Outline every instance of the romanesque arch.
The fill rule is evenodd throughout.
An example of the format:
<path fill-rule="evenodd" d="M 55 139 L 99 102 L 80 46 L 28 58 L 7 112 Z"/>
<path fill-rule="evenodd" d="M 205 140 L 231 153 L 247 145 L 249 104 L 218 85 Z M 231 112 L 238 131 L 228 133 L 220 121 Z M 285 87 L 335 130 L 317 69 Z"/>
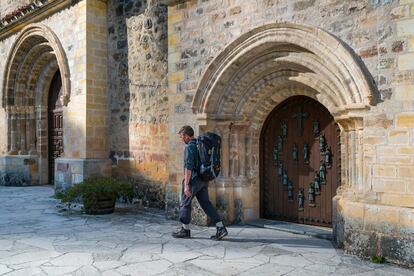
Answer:
<path fill-rule="evenodd" d="M 8 140 L 7 145 L 9 155 L 21 155 L 41 153 L 45 148 L 45 129 L 42 129 L 42 124 L 35 124 L 45 118 L 47 110 L 47 95 L 51 79 L 56 72 L 60 70 L 62 80 L 63 104 L 67 105 L 70 92 L 70 77 L 69 68 L 66 56 L 62 46 L 57 37 L 49 27 L 41 24 L 31 24 L 23 29 L 12 46 L 6 65 L 4 73 L 2 104 L 6 111 L 8 128 L 7 133 Z"/>
<path fill-rule="evenodd" d="M 257 214 L 257 206 L 259 191 L 259 149 L 260 131 L 267 116 L 280 102 L 292 96 L 303 95 L 317 100 L 328 109 L 342 129 L 342 178 L 343 185 L 359 185 L 362 181 L 362 150 L 359 142 L 363 116 L 378 99 L 372 78 L 361 61 L 344 42 L 319 28 L 288 23 L 276 23 L 258 27 L 241 36 L 224 48 L 209 65 L 198 86 L 192 105 L 193 112 L 197 115 L 200 130 L 215 130 L 223 136 L 223 174 L 221 178 L 223 183 L 234 183 L 227 186 L 246 187 L 244 193 L 249 193 L 254 196 L 244 207 Z M 237 200 L 244 188 L 236 188 L 231 196 Z"/>

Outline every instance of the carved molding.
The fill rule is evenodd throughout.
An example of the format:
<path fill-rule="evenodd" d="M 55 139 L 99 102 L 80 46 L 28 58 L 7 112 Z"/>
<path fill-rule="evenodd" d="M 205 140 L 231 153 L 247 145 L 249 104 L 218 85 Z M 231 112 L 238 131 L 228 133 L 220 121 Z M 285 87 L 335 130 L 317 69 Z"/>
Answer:
<path fill-rule="evenodd" d="M 52 14 L 57 12 L 63 9 L 80 1 L 81 0 L 53 0 L 55 1 L 50 1 L 44 4 L 38 8 L 25 14 L 18 17 L 14 20 L 0 28 L 0 41 L 15 33 L 21 30 L 29 24 L 33 23 L 38 22 L 51 15 Z"/>
<path fill-rule="evenodd" d="M 348 114 L 366 110 L 377 101 L 378 93 L 371 76 L 352 50 L 345 46 L 343 42 L 321 29 L 312 26 L 289 23 L 275 23 L 262 26 L 243 34 L 228 45 L 212 60 L 201 79 L 192 103 L 192 109 L 195 114 L 234 114 L 234 116 L 250 116 L 258 110 L 257 105 L 251 103 L 260 103 L 266 100 L 273 106 L 290 96 L 298 95 L 298 90 L 304 91 L 303 96 L 307 96 L 315 99 L 322 103 L 335 116 Z"/>

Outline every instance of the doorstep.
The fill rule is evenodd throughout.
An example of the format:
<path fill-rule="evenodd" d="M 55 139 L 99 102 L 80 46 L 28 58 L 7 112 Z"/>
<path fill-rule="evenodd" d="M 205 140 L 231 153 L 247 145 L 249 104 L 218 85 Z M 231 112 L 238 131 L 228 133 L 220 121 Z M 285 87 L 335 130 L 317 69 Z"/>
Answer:
<path fill-rule="evenodd" d="M 333 240 L 332 228 L 300 224 L 274 220 L 259 219 L 257 220 L 248 221 L 246 224 L 252 226 L 264 228 L 277 230 L 291 233 L 305 235 L 314 237 L 322 239 Z"/>

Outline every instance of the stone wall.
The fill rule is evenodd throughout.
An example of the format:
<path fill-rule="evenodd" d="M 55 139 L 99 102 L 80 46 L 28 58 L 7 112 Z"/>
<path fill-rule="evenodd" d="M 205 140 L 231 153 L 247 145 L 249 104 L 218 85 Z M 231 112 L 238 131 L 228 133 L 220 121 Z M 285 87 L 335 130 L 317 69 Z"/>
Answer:
<path fill-rule="evenodd" d="M 86 29 L 81 22 L 84 22 L 86 17 L 85 4 L 85 0 L 62 10 L 57 13 L 52 14 L 40 23 L 50 29 L 56 34 L 63 49 L 63 53 L 66 57 L 69 70 L 71 93 L 70 100 L 68 106 L 64 111 L 66 115 L 72 114 L 72 110 L 78 110 L 76 98 L 85 90 L 80 81 L 82 77 L 81 69 L 85 62 L 82 58 L 85 54 L 83 45 L 86 38 Z M 64 137 L 65 153 L 69 157 L 79 151 L 78 147 L 83 143 L 79 139 L 83 129 L 73 120 L 68 120 L 68 116 L 64 119 L 65 133 L 70 134 Z M 12 34 L 0 42 L 0 76 L 1 90 L 3 90 L 4 79 L 3 78 L 7 60 L 11 53 L 13 44 L 21 33 L 21 32 Z M 39 175 L 37 183 L 48 183 L 47 170 L 48 164 L 46 151 L 45 155 L 40 154 L 37 159 L 36 172 Z M 0 150 L 2 155 L 7 154 L 7 130 L 5 109 L 1 108 L 0 115 L 0 123 L 3 130 L 0 135 Z M 43 76 L 44 79 L 38 79 L 39 83 L 44 81 L 47 76 Z M 62 18 L 65 18 L 66 24 L 62 24 Z M 45 90 L 49 84 L 44 83 Z M 38 136 L 38 143 L 42 138 Z M 1 91 L 1 97 L 5 92 Z"/>
<path fill-rule="evenodd" d="M 158 1 L 146 0 L 136 1 L 108 1 L 108 44 L 109 48 L 108 65 L 108 80 L 110 139 L 110 154 L 115 175 L 128 175 L 135 184 L 142 190 L 150 191 L 146 197 L 152 199 L 148 201 L 164 201 L 164 187 L 168 180 L 167 164 L 168 160 L 167 148 L 168 134 L 167 121 L 168 117 L 167 72 L 167 7 L 158 5 Z"/>
<path fill-rule="evenodd" d="M 414 5 L 412 0 L 335 1 L 301 0 L 293 1 L 284 0 L 234 1 L 199 1 L 193 0 L 169 7 L 168 25 L 169 35 L 168 73 L 170 109 L 169 120 L 169 136 L 174 135 L 183 122 L 194 125 L 199 130 L 200 120 L 192 112 L 191 105 L 198 86 L 210 63 L 232 41 L 258 27 L 277 22 L 291 22 L 301 25 L 313 26 L 330 33 L 342 41 L 350 51 L 359 56 L 375 83 L 373 103 L 351 130 L 346 130 L 344 124 L 341 139 L 343 146 L 353 150 L 345 151 L 342 160 L 342 184 L 336 203 L 337 225 L 335 229 L 338 240 L 350 252 L 366 256 L 380 253 L 392 261 L 408 264 L 413 263 L 413 245 L 411 236 L 414 231 L 414 176 L 411 172 L 414 164 L 414 143 L 413 134 L 414 111 L 414 65 L 413 61 Z M 242 175 L 234 175 L 226 182 L 211 186 L 213 201 L 227 202 L 229 217 L 237 217 L 236 202 L 242 196 L 244 219 L 259 217 L 259 183 L 248 182 L 245 189 L 237 184 Z M 179 141 L 169 139 L 169 190 L 178 193 L 182 165 Z M 223 129 L 230 141 L 239 134 L 236 125 L 233 130 Z M 241 151 L 238 144 L 231 144 L 224 156 Z M 229 164 L 240 161 L 230 156 Z M 227 98 L 228 103 L 234 103 L 237 99 Z M 258 161 L 254 157 L 248 166 Z M 249 171 L 253 175 L 257 175 L 259 171 Z M 398 246 L 403 240 L 407 246 Z M 247 144 L 247 157 L 251 158 Z M 341 230 L 346 236 L 341 237 Z M 369 253 L 365 248 L 372 249 Z M 222 200 L 223 195 L 228 200 Z"/>
<path fill-rule="evenodd" d="M 28 4 L 33 1 L 31 0 L 1 0 L 0 3 L 0 19 L 12 12 L 14 11 L 18 8 L 27 4 Z"/>

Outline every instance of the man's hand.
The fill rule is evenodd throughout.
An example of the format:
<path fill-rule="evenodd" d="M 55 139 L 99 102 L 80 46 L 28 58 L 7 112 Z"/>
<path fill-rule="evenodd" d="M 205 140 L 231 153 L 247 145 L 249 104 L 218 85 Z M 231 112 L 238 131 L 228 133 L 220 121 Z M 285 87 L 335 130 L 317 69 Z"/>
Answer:
<path fill-rule="evenodd" d="M 191 190 L 190 192 L 190 187 L 189 185 L 192 173 L 192 171 L 186 168 L 185 167 L 185 172 L 184 170 L 185 175 L 183 176 L 185 176 L 184 180 L 185 186 L 184 193 L 187 197 L 191 197 L 192 195 Z"/>
<path fill-rule="evenodd" d="M 184 193 L 187 197 L 191 197 L 192 195 L 192 193 L 191 193 L 189 185 L 185 185 Z"/>

